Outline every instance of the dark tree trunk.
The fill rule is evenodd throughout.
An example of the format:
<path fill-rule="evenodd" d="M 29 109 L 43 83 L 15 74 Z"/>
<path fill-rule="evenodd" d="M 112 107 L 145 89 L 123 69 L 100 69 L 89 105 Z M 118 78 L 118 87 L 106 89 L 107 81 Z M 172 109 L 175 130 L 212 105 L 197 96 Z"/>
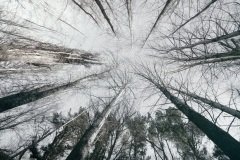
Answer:
<path fill-rule="evenodd" d="M 95 77 L 103 73 L 105 72 L 103 72 L 99 74 L 94 74 L 84 77 L 72 82 L 65 84 L 61 86 L 53 87 L 49 85 L 31 90 L 29 91 L 17 93 L 15 94 L 0 98 L 0 113 L 28 103 L 33 102 L 42 98 L 46 97 L 55 93 L 59 91 L 61 91 L 74 86 L 84 79 Z"/>
<path fill-rule="evenodd" d="M 155 82 L 154 80 L 146 76 L 142 75 L 145 78 L 153 84 L 166 96 L 166 98 L 170 100 L 184 115 L 200 129 L 207 135 L 210 140 L 211 140 L 232 160 L 240 160 L 240 153 L 239 155 L 240 149 L 240 143 L 229 134 L 211 122 L 203 116 L 197 112 L 195 111 L 189 106 L 178 98 L 172 94 L 167 90 L 165 86 Z"/>
<path fill-rule="evenodd" d="M 176 97 L 171 94 L 167 89 L 162 87 L 163 86 L 158 85 L 158 89 L 160 89 L 165 96 L 185 115 L 186 115 L 191 122 L 192 122 L 208 136 L 225 154 L 233 160 L 240 160 L 240 153 L 239 155 L 240 147 L 240 143 L 236 140 L 233 137 L 223 130 L 215 125 L 207 119 L 197 112 L 193 110 L 186 104 Z"/>
<path fill-rule="evenodd" d="M 197 95 L 192 93 L 183 91 L 177 89 L 171 88 L 174 90 L 180 93 L 181 94 L 183 94 L 193 98 L 202 102 L 209 105 L 210 107 L 218 109 L 231 115 L 240 119 L 240 111 L 235 109 L 233 109 L 227 106 L 223 105 L 219 103 L 203 97 Z"/>

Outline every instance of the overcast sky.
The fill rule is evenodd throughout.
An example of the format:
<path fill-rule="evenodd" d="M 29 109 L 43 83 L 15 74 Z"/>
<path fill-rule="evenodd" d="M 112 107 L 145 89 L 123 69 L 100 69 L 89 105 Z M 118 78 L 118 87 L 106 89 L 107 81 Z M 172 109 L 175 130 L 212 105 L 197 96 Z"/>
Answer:
<path fill-rule="evenodd" d="M 154 0 L 148 0 L 148 3 L 144 3 L 146 0 L 141 0 L 133 1 L 132 30 L 129 30 L 126 10 L 124 5 L 118 1 L 113 8 L 115 7 L 116 14 L 119 17 L 111 17 L 112 22 L 116 28 L 116 37 L 111 31 L 107 23 L 103 21 L 98 27 L 92 19 L 85 14 L 69 0 L 28 0 L 18 1 L 0 0 L 0 8 L 4 11 L 3 13 L 7 18 L 20 23 L 24 23 L 33 28 L 30 30 L 21 30 L 22 34 L 35 38 L 40 41 L 43 41 L 78 49 L 89 51 L 93 53 L 99 53 L 104 63 L 111 63 L 111 53 L 115 57 L 120 60 L 120 68 L 127 69 L 131 75 L 131 65 L 136 63 L 140 64 L 161 63 L 161 59 L 156 59 L 148 56 L 154 52 L 149 47 L 157 42 L 162 43 L 156 39 L 170 29 L 170 19 L 167 17 L 163 17 L 160 24 L 154 32 L 161 31 L 161 34 L 153 34 L 143 47 L 143 42 L 146 36 L 154 22 L 163 4 Z M 61 95 L 61 100 L 62 112 L 67 110 L 65 106 L 79 107 L 79 103 L 87 104 L 86 99 L 79 99 L 84 95 L 78 94 L 74 91 L 72 91 L 67 94 Z M 71 74 L 77 76 L 102 68 L 96 67 L 91 68 L 77 67 L 72 67 L 65 69 L 72 71 L 62 78 L 60 77 L 67 73 L 55 73 L 60 75 L 59 79 L 63 80 L 68 80 Z M 149 101 L 153 102 L 157 98 L 155 97 L 146 101 L 141 97 L 147 97 L 141 89 L 136 91 L 142 93 L 135 93 L 141 98 L 141 111 L 145 113 L 151 109 L 144 107 L 149 105 Z M 220 94 L 229 84 L 236 85 L 236 81 L 226 79 L 216 80 L 216 86 Z M 198 86 L 200 77 L 196 72 L 188 73 L 183 72 L 182 74 L 184 79 L 191 78 L 193 84 L 196 83 L 195 88 L 201 87 L 203 88 L 206 86 Z M 228 103 L 228 97 L 222 93 L 221 101 L 224 103 Z M 191 10 L 188 11 L 189 17 L 193 14 Z M 25 21 L 27 20 L 36 23 L 36 25 Z M 233 131 L 235 137 L 239 132 Z M 200 5 L 205 5 L 200 2 L 196 2 Z M 76 71 L 80 74 L 79 75 L 75 75 Z M 137 86 L 142 89 L 142 85 Z M 176 78 L 182 78 L 177 75 Z M 175 73 L 171 73 L 174 77 Z M 170 13 L 171 9 L 167 12 Z M 185 6 L 187 9 L 188 5 Z M 39 26 L 44 26 L 44 28 Z"/>

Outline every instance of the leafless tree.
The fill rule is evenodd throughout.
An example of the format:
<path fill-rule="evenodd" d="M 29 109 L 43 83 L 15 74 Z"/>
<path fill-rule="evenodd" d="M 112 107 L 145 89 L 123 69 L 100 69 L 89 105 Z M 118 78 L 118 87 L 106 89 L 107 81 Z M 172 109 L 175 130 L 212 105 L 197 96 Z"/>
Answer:
<path fill-rule="evenodd" d="M 173 10 L 175 6 L 178 5 L 179 1 L 180 0 L 167 0 L 164 5 L 164 6 L 158 16 L 156 20 L 151 28 L 151 29 L 146 38 L 144 41 L 143 46 L 144 46 L 147 41 L 154 30 L 157 26 L 157 25 L 159 22 L 161 18 L 167 11 L 168 10 L 171 8 L 172 9 L 173 7 Z"/>
<path fill-rule="evenodd" d="M 214 70 L 219 70 L 223 72 L 224 69 L 228 69 L 232 67 L 238 67 L 239 61 L 239 37 L 240 33 L 239 28 L 239 21 L 238 14 L 239 5 L 233 1 L 226 3 L 216 0 L 212 0 L 214 1 L 209 2 L 198 11 L 192 9 L 190 10 L 196 12 L 196 14 L 188 19 L 182 15 L 177 17 L 176 18 L 177 14 L 183 14 L 180 8 L 176 9 L 172 17 L 175 17 L 175 23 L 174 20 L 170 23 L 170 27 L 174 29 L 169 29 L 169 33 L 161 33 L 160 43 L 156 43 L 156 45 L 152 45 L 152 48 L 159 54 L 154 54 L 154 56 L 163 57 L 177 65 L 179 67 L 176 70 L 180 71 L 191 68 L 200 66 L 209 71 Z M 182 24 L 178 24 L 180 20 L 184 22 Z"/>
<path fill-rule="evenodd" d="M 0 102 L 1 108 L 0 112 L 4 112 L 5 111 L 19 106 L 25 104 L 36 101 L 37 100 L 48 96 L 60 91 L 76 86 L 80 82 L 83 80 L 94 78 L 95 78 L 102 75 L 107 72 L 108 72 L 108 70 L 100 73 L 92 74 L 76 80 L 72 82 L 68 83 L 58 86 L 54 87 L 50 85 L 51 86 L 46 86 L 35 89 L 28 91 L 23 91 L 16 94 L 15 94 L 0 98 Z"/>
<path fill-rule="evenodd" d="M 210 107 L 218 109 L 231 115 L 238 118 L 239 120 L 240 118 L 240 111 L 236 109 L 233 109 L 228 106 L 222 104 L 218 102 L 212 100 L 206 97 L 202 97 L 196 94 L 192 93 L 189 91 L 185 91 L 181 90 L 171 87 L 172 90 L 176 91 L 181 94 L 186 95 L 187 97 L 195 99 L 197 101 L 199 101 L 204 103 L 210 106 Z"/>
<path fill-rule="evenodd" d="M 153 71 L 146 67 L 142 68 L 142 72 L 137 72 L 140 76 L 151 84 L 165 96 L 167 100 L 168 100 L 172 103 L 193 123 L 204 133 L 208 136 L 208 138 L 214 142 L 224 153 L 232 159 L 239 159 L 239 156 L 238 151 L 240 148 L 240 143 L 229 134 L 213 123 L 196 111 L 185 102 L 181 99 L 172 93 L 170 91 L 169 87 L 167 83 L 162 80 L 164 79 L 160 77 L 166 75 L 159 75 L 157 69 Z M 230 144 L 228 145 L 225 144 Z"/>
<path fill-rule="evenodd" d="M 92 123 L 87 129 L 80 139 L 71 152 L 67 158 L 67 160 L 78 159 L 85 159 L 88 155 L 94 145 L 94 141 L 99 133 L 111 111 L 112 111 L 115 104 L 121 96 L 125 93 L 126 87 L 126 86 L 129 81 L 128 77 L 126 75 L 122 75 L 116 72 L 115 73 L 110 79 L 107 83 L 109 84 L 108 86 L 115 92 L 116 92 L 114 96 L 111 98 L 109 102 L 105 102 L 104 105 L 103 109 L 100 114 L 95 114 L 94 119 Z"/>

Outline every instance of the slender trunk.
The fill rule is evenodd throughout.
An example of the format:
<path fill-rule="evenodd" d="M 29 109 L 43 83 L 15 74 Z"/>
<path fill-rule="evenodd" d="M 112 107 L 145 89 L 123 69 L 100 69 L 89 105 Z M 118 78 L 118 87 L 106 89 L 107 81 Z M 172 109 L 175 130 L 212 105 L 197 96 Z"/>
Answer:
<path fill-rule="evenodd" d="M 164 160 L 164 157 L 162 157 L 163 155 L 160 154 L 159 151 L 163 152 L 162 148 L 161 148 L 155 144 L 154 142 L 146 138 L 145 138 L 145 140 L 150 143 L 151 146 L 154 149 L 154 152 L 155 154 L 157 153 L 158 156 L 159 156 L 160 159 L 162 160 Z M 157 157 L 156 160 L 157 160 Z M 156 148 L 158 148 L 156 149 Z M 155 156 L 156 157 L 156 155 Z M 158 149 L 158 150 L 157 150 Z"/>
<path fill-rule="evenodd" d="M 55 46 L 51 46 L 53 47 L 52 49 L 48 48 L 43 48 L 47 46 L 33 46 L 36 48 L 20 48 L 18 49 L 19 46 L 15 46 L 16 48 L 11 49 L 7 50 L 5 54 L 0 56 L 1 59 L 9 61 L 16 60 L 25 62 L 27 64 L 37 66 L 46 65 L 44 66 L 55 65 L 60 63 L 69 64 L 81 65 L 96 64 L 102 64 L 98 61 L 97 57 L 90 53 L 87 53 L 83 51 L 60 48 L 54 48 Z"/>
<path fill-rule="evenodd" d="M 229 134 L 211 122 L 203 116 L 197 112 L 195 111 L 189 106 L 178 98 L 172 94 L 162 85 L 156 82 L 150 78 L 145 76 L 146 79 L 148 80 L 158 88 L 166 97 L 168 99 L 192 122 L 208 136 L 227 156 L 233 160 L 239 160 L 240 158 L 240 153 L 239 155 L 240 147 L 240 143 Z"/>
<path fill-rule="evenodd" d="M 163 143 L 160 142 L 160 145 L 162 149 L 164 160 L 169 160 L 167 155 L 165 151 Z"/>
<path fill-rule="evenodd" d="M 165 141 L 167 145 L 167 147 L 171 156 L 172 160 L 174 160 L 174 157 L 169 145 L 169 144 L 167 140 L 165 140 Z"/>
<path fill-rule="evenodd" d="M 73 149 L 69 155 L 66 159 L 67 160 L 83 160 L 87 157 L 88 153 L 88 152 L 91 148 L 94 141 L 97 135 L 105 122 L 113 107 L 112 107 L 115 102 L 120 95 L 122 93 L 123 89 L 121 89 L 110 102 L 103 110 L 101 114 L 97 117 L 95 119 L 93 122 L 85 132 Z"/>
<path fill-rule="evenodd" d="M 112 24 L 107 14 L 106 13 L 104 8 L 100 1 L 101 0 L 95 0 L 95 1 L 97 5 L 101 11 L 101 12 L 103 15 L 105 19 L 109 25 L 113 33 L 116 35 L 116 33 Z"/>
<path fill-rule="evenodd" d="M 46 132 L 42 137 L 38 138 L 35 142 L 35 144 L 37 144 L 54 133 L 54 132 L 61 131 L 61 133 L 60 134 L 64 132 L 65 132 L 65 128 L 71 123 L 72 123 L 77 119 L 84 113 L 86 112 L 86 110 L 84 111 L 72 119 L 70 120 L 66 123 L 61 126 L 60 126 L 55 129 L 51 131 Z M 32 144 L 30 144 L 30 145 L 17 152 L 10 156 L 12 158 L 10 158 L 11 160 L 18 156 L 19 156 L 19 159 L 21 159 L 21 158 L 24 154 L 26 151 L 30 149 Z M 61 130 L 62 128 L 62 132 Z"/>
<path fill-rule="evenodd" d="M 151 28 L 151 29 L 146 38 L 144 41 L 143 47 L 152 33 L 153 31 L 156 27 L 160 19 L 166 11 L 170 4 L 171 4 L 172 0 L 167 0 L 167 1 L 164 6 L 157 18 L 152 27 Z"/>
<path fill-rule="evenodd" d="M 169 50 L 167 51 L 173 51 L 187 49 L 192 48 L 199 45 L 204 45 L 216 42 L 223 40 L 224 40 L 235 37 L 240 35 L 240 30 L 235 31 L 228 34 L 223 35 L 210 39 L 203 40 L 195 43 L 194 44 L 190 44 L 185 46 L 180 47 L 176 47 L 172 48 Z"/>
<path fill-rule="evenodd" d="M 230 52 L 216 53 L 211 53 L 206 55 L 193 57 L 183 58 L 175 57 L 171 59 L 182 62 L 190 62 L 195 61 L 206 60 L 204 61 L 211 59 L 225 58 L 230 57 L 236 57 L 237 55 L 237 58 L 240 54 L 240 50 L 236 49 L 237 50 L 228 51 Z"/>
<path fill-rule="evenodd" d="M 188 64 L 182 66 L 189 67 L 193 67 L 195 66 L 208 64 L 215 63 L 227 62 L 227 61 L 231 62 L 236 61 L 240 59 L 240 56 L 229 56 L 231 57 L 226 57 L 211 59 L 210 60 L 208 59 L 194 63 L 188 65 Z"/>
<path fill-rule="evenodd" d="M 74 0 L 72 0 L 74 4 L 78 6 L 82 11 L 90 17 L 91 17 L 92 20 L 99 26 L 99 25 L 96 19 L 88 12 L 84 9 L 82 5 L 78 3 Z"/>
<path fill-rule="evenodd" d="M 229 114 L 240 119 L 240 111 L 226 106 L 214 101 L 204 98 L 192 93 L 179 90 L 171 88 L 174 90 L 182 94 L 184 94 L 197 100 L 199 100 L 203 102 L 204 103 L 208 104 L 210 107 L 220 109 L 220 110 Z"/>
<path fill-rule="evenodd" d="M 100 64 L 97 54 L 92 54 L 92 53 L 77 49 L 73 49 L 48 43 L 45 43 L 31 39 L 22 37 L 17 35 L 13 36 L 17 36 L 23 40 L 15 40 L 8 42 L 7 42 L 2 45 L 6 46 L 6 51 L 4 51 L 4 54 L 0 55 L 0 59 L 9 61 L 14 60 L 15 60 L 24 62 L 28 64 L 37 65 L 49 65 L 63 63 L 83 65 L 90 64 Z M 10 34 L 5 32 L 4 32 L 6 34 Z"/>
<path fill-rule="evenodd" d="M 120 134 L 120 131 L 118 130 L 117 129 L 114 141 L 109 150 L 108 155 L 106 159 L 106 160 L 110 160 L 113 153 L 114 148 L 116 144 Z"/>
<path fill-rule="evenodd" d="M 171 32 L 171 35 L 175 33 L 184 26 L 191 21 L 197 17 L 209 8 L 212 4 L 216 2 L 218 0 L 213 0 L 207 4 L 202 10 L 189 19 L 184 23 L 177 28 L 172 34 Z"/>
<path fill-rule="evenodd" d="M 69 83 L 59 86 L 53 88 L 49 85 L 31 90 L 29 91 L 22 92 L 7 96 L 0 98 L 0 113 L 19 106 L 22 105 L 35 101 L 53 94 L 59 91 L 61 91 L 74 86 L 80 82 L 81 81 L 89 78 L 96 77 L 99 75 L 100 75 L 107 71 L 96 74 L 89 75 L 85 77 L 79 79 Z"/>

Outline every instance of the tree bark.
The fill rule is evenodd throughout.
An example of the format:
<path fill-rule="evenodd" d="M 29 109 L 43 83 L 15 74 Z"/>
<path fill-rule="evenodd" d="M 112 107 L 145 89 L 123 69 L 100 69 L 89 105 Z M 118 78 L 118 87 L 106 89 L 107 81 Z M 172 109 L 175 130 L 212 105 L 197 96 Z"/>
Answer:
<path fill-rule="evenodd" d="M 178 98 L 169 92 L 164 85 L 162 85 L 156 82 L 152 79 L 143 75 L 142 76 L 149 81 L 164 94 L 166 98 L 172 102 L 184 115 L 200 129 L 207 135 L 210 140 L 211 140 L 232 160 L 239 160 L 240 158 L 240 153 L 239 155 L 240 147 L 240 143 L 229 134 L 211 122 L 203 116 L 197 112 L 195 111 L 189 106 Z"/>
<path fill-rule="evenodd" d="M 28 103 L 33 102 L 42 98 L 46 97 L 55 93 L 59 91 L 64 90 L 70 87 L 72 87 L 79 83 L 81 81 L 89 78 L 96 77 L 108 71 L 103 71 L 103 72 L 96 74 L 89 75 L 82 78 L 78 79 L 74 81 L 60 86 L 54 87 L 54 88 L 48 85 L 28 91 L 18 93 L 0 98 L 0 113 Z"/>
<path fill-rule="evenodd" d="M 106 160 L 110 160 L 113 153 L 114 148 L 116 145 L 118 139 L 120 135 L 120 131 L 117 129 L 114 140 L 113 144 L 111 144 L 108 154 Z"/>
<path fill-rule="evenodd" d="M 93 122 L 85 132 L 73 149 L 69 155 L 66 159 L 67 160 L 83 160 L 87 157 L 88 153 L 88 152 L 91 148 L 94 141 L 97 135 L 105 122 L 106 119 L 110 113 L 113 107 L 113 105 L 122 92 L 124 88 L 119 91 L 103 110 L 99 116 L 95 118 L 95 119 Z"/>
<path fill-rule="evenodd" d="M 108 16 L 105 11 L 105 10 L 103 6 L 99 0 L 95 0 L 95 1 L 97 5 L 101 11 L 102 14 L 109 25 L 113 33 L 116 35 L 116 33 L 112 24 Z"/>
<path fill-rule="evenodd" d="M 184 94 L 197 100 L 199 100 L 203 102 L 204 103 L 208 104 L 210 107 L 220 109 L 220 110 L 229 114 L 240 119 L 240 111 L 236 110 L 221 104 L 217 102 L 215 102 L 211 100 L 201 97 L 195 94 L 179 90 L 171 88 L 174 90 L 182 94 Z"/>

